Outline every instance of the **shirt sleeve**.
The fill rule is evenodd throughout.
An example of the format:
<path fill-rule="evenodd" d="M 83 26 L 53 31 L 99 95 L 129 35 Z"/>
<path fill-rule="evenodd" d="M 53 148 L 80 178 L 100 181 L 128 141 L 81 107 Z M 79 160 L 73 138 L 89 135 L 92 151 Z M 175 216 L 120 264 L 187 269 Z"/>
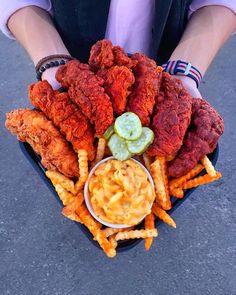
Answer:
<path fill-rule="evenodd" d="M 8 37 L 12 39 L 14 39 L 14 37 L 10 31 L 7 24 L 10 17 L 13 14 L 18 10 L 25 7 L 30 6 L 36 6 L 41 8 L 51 13 L 52 8 L 50 0 L 1 0 L 0 7 L 0 30 Z"/>
<path fill-rule="evenodd" d="M 189 11 L 188 16 L 189 18 L 192 14 L 193 13 L 199 9 L 205 6 L 217 5 L 222 6 L 229 8 L 233 12 L 236 14 L 236 0 L 193 0 L 190 6 L 189 7 Z"/>

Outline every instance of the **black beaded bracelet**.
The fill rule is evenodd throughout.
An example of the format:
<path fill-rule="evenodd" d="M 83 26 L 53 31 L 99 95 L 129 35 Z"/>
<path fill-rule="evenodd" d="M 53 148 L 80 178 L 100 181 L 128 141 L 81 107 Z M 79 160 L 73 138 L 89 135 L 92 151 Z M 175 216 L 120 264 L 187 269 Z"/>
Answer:
<path fill-rule="evenodd" d="M 48 62 L 45 64 L 39 67 L 37 71 L 36 69 L 36 76 L 38 81 L 40 81 L 43 73 L 44 72 L 48 69 L 54 67 L 58 67 L 56 66 L 67 64 L 65 63 L 69 60 L 67 59 L 60 59 L 62 60 L 57 60 Z"/>

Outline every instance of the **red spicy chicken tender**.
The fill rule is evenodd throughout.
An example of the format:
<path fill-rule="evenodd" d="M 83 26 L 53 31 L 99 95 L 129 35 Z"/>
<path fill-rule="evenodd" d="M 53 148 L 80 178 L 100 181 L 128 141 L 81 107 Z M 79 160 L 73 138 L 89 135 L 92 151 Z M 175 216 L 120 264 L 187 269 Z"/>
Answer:
<path fill-rule="evenodd" d="M 104 80 L 104 87 L 105 91 L 109 96 L 111 100 L 114 112 L 119 115 L 125 111 L 126 106 L 127 98 L 131 91 L 131 87 L 135 81 L 134 76 L 130 68 L 131 68 L 137 63 L 130 58 L 128 56 L 120 46 L 112 46 L 111 41 L 107 40 L 101 40 L 94 44 L 91 50 L 90 55 L 89 63 L 92 70 L 94 70 L 96 74 Z"/>
<path fill-rule="evenodd" d="M 137 63 L 133 70 L 135 78 L 135 83 L 134 83 L 131 95 L 128 98 L 127 111 L 133 112 L 138 115 L 141 121 L 143 126 L 148 126 L 150 122 L 150 117 L 153 111 L 155 103 L 155 98 L 159 92 L 160 82 L 162 74 L 162 68 L 157 66 L 154 60 L 152 60 L 143 54 L 135 53 L 131 58 Z"/>
<path fill-rule="evenodd" d="M 124 66 L 114 66 L 108 69 L 99 70 L 96 74 L 104 79 L 104 87 L 106 92 L 110 97 L 112 103 L 113 109 L 116 114 L 121 115 L 125 110 L 126 106 L 127 98 L 131 91 L 131 87 L 133 84 L 135 80 L 134 76 L 131 70 L 128 68 Z"/>
<path fill-rule="evenodd" d="M 168 172 L 170 177 L 180 177 L 184 175 L 194 168 L 200 159 L 207 154 L 211 153 L 215 148 L 220 137 L 223 133 L 224 129 L 224 124 L 222 119 L 218 113 L 213 108 L 209 103 L 202 99 L 198 98 L 197 99 L 193 99 L 191 123 L 187 132 L 185 139 L 181 148 L 176 158 L 169 163 Z"/>
<path fill-rule="evenodd" d="M 188 127 L 190 122 L 191 110 L 192 99 L 183 86 L 180 80 L 174 78 L 167 73 L 163 72 L 161 82 L 160 92 L 156 99 L 156 103 L 152 122 L 151 127 L 154 132 L 155 138 L 153 143 L 148 150 L 148 154 L 151 156 L 174 156 L 180 148 L 183 142 L 184 136 Z"/>
<path fill-rule="evenodd" d="M 105 92 L 103 86 L 104 81 L 88 69 L 88 65 L 81 64 L 79 61 L 73 60 L 62 66 L 58 70 L 56 74 L 56 79 L 60 82 L 62 86 L 68 88 L 68 93 L 72 101 L 80 107 L 83 113 L 95 126 L 96 134 L 101 136 L 112 123 L 114 118 L 112 105 L 109 96 Z"/>

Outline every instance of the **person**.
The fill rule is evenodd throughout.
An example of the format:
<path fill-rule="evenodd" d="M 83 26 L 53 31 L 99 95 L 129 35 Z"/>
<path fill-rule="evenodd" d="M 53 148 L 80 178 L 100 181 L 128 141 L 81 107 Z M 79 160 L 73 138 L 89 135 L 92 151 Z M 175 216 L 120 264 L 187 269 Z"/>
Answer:
<path fill-rule="evenodd" d="M 39 61 L 56 62 L 42 73 L 42 79 L 46 79 L 55 89 L 61 87 L 55 78 L 58 63 L 57 56 L 61 57 L 73 56 L 84 62 L 87 62 L 90 48 L 96 41 L 103 38 L 110 39 L 114 45 L 119 45 L 124 48 L 127 53 L 142 52 L 153 58 L 160 64 L 164 64 L 164 69 L 180 79 L 193 97 L 201 97 L 198 86 L 207 69 L 219 50 L 236 29 L 236 0 L 230 0 L 181 0 L 170 1 L 154 0 L 102 0 L 73 0 L 69 1 L 47 0 L 2 0 L 0 6 L 0 28 L 7 37 L 17 39 L 26 50 L 36 66 Z"/>

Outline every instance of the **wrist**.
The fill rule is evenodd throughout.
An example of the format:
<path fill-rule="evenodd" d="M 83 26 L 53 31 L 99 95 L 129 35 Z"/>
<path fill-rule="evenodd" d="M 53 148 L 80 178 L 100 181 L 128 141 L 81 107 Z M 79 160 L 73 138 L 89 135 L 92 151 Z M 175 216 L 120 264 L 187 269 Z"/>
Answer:
<path fill-rule="evenodd" d="M 47 80 L 50 85 L 51 85 L 54 90 L 56 90 L 60 88 L 61 86 L 61 84 L 56 80 L 55 76 L 57 71 L 59 67 L 60 66 L 56 67 L 55 67 L 47 69 L 47 71 L 43 72 L 42 76 L 42 80 Z"/>

